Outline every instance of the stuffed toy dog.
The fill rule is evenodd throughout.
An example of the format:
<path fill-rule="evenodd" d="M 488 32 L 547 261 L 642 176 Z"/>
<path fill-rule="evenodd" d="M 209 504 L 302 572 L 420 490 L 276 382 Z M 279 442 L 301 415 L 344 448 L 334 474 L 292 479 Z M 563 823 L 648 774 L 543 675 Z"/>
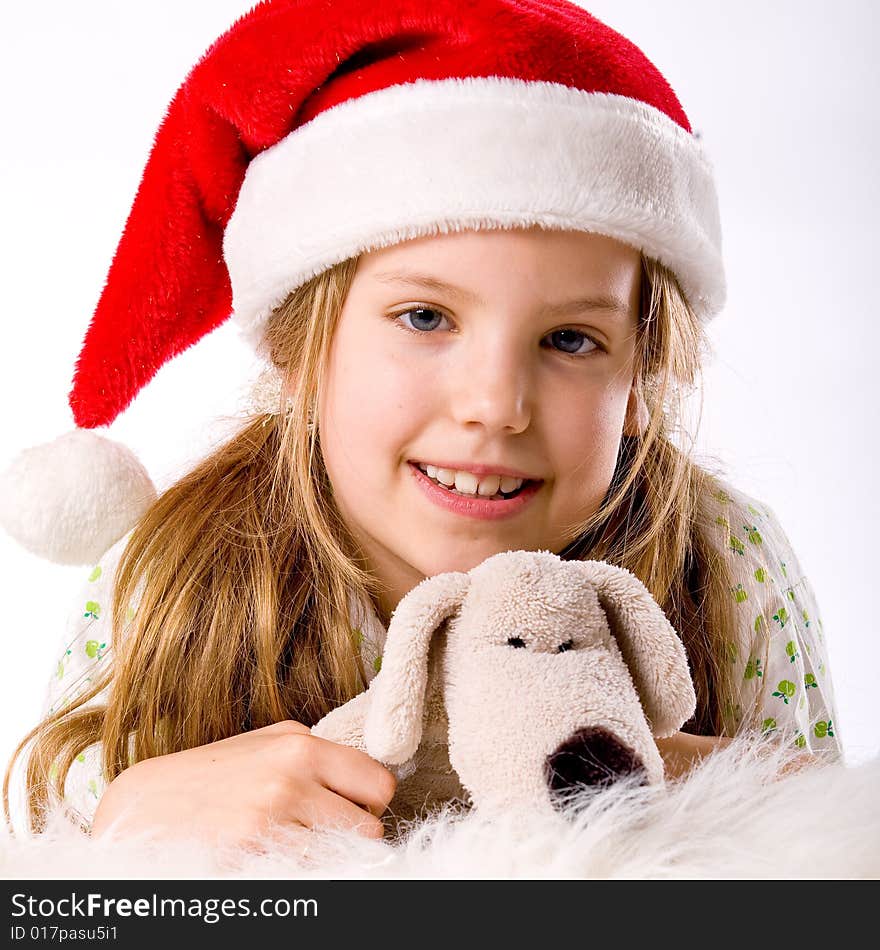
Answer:
<path fill-rule="evenodd" d="M 663 764 L 652 736 L 669 737 L 695 712 L 696 699 L 683 643 L 646 587 L 631 572 L 603 561 L 565 561 L 551 552 L 517 550 L 491 556 L 467 573 L 449 572 L 426 578 L 399 602 L 388 627 L 381 669 L 365 691 L 316 723 L 311 734 L 358 748 L 397 772 L 399 786 L 388 810 L 399 819 L 410 820 L 434 805 L 458 799 L 482 811 L 497 809 L 560 810 L 566 793 L 584 785 L 603 785 L 637 771 L 647 783 L 663 783 Z"/>

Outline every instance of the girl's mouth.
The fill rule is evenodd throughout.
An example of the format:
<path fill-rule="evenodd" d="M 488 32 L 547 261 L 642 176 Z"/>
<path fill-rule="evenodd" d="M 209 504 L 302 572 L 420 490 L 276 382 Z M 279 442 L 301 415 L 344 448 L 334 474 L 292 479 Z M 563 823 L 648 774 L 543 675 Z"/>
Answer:
<path fill-rule="evenodd" d="M 458 514 L 481 520 L 494 520 L 512 516 L 524 509 L 541 488 L 543 481 L 525 480 L 519 488 L 508 494 L 499 492 L 489 497 L 458 492 L 454 487 L 448 487 L 431 478 L 413 462 L 408 463 L 417 484 L 430 500 L 440 507 Z"/>

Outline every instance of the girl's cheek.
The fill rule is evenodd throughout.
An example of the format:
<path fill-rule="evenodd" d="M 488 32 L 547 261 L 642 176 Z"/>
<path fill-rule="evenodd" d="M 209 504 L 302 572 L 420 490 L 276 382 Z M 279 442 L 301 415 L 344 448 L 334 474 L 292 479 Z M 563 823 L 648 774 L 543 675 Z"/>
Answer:
<path fill-rule="evenodd" d="M 379 343 L 370 354 L 374 368 L 372 390 L 362 394 L 380 413 L 392 416 L 407 416 L 418 412 L 420 407 L 431 402 L 443 380 L 437 375 L 441 370 L 425 356 L 419 347 L 407 346 L 394 338 L 402 335 L 401 331 L 382 334 L 378 339 Z"/>
<path fill-rule="evenodd" d="M 543 406 L 542 418 L 552 421 L 555 442 L 575 447 L 580 451 L 589 447 L 597 448 L 610 441 L 618 441 L 625 414 L 626 396 L 613 390 L 606 383 L 598 382 L 594 385 L 566 392 L 558 391 L 554 399 Z"/>
<path fill-rule="evenodd" d="M 342 337 L 330 366 L 328 397 L 325 408 L 326 419 L 331 420 L 339 439 L 351 446 L 358 446 L 362 453 L 375 454 L 376 450 L 397 439 L 406 437 L 405 427 L 419 417 L 423 417 L 425 408 L 435 395 L 432 382 L 412 354 L 387 339 L 388 335 L 380 333 L 374 336 L 353 334 Z"/>

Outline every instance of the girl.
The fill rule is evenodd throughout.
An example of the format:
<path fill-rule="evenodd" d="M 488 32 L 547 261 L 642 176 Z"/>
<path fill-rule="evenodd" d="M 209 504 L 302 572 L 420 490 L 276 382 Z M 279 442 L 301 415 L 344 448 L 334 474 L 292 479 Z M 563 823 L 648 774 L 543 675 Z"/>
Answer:
<path fill-rule="evenodd" d="M 679 438 L 680 400 L 694 383 L 706 342 L 703 329 L 725 300 L 717 205 L 710 167 L 674 92 L 638 48 L 565 0 L 485 0 L 467 5 L 397 0 L 367 18 L 356 5 L 274 1 L 260 4 L 211 47 L 178 92 L 160 130 L 79 360 L 71 404 L 80 429 L 54 446 L 67 453 L 63 471 L 103 490 L 102 523 L 64 521 L 47 539 L 34 536 L 35 519 L 19 504 L 9 529 L 32 548 L 66 560 L 91 561 L 85 597 L 63 649 L 44 720 L 22 740 L 31 827 L 43 828 L 45 808 L 58 799 L 92 831 L 196 832 L 219 841 L 248 842 L 276 820 L 308 827 L 339 822 L 375 836 L 396 788 L 392 773 L 363 754 L 308 734 L 317 719 L 365 688 L 380 667 L 384 630 L 399 600 L 426 575 L 473 567 L 503 549 L 549 549 L 567 558 L 600 558 L 633 570 L 661 604 L 686 645 L 698 696 L 697 714 L 679 735 L 657 742 L 671 777 L 737 733 L 767 734 L 815 754 L 840 755 L 823 634 L 810 588 L 772 511 L 694 462 Z M 252 417 L 237 435 L 156 499 L 133 458 L 83 431 L 112 422 L 164 362 L 228 318 L 229 310 L 268 366 Z"/>

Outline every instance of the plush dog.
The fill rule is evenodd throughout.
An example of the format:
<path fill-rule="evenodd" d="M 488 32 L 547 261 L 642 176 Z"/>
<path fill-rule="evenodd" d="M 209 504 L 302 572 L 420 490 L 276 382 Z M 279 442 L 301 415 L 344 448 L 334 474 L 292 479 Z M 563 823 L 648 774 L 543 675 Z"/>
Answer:
<path fill-rule="evenodd" d="M 648 590 L 633 573 L 603 561 L 565 561 L 551 552 L 515 550 L 491 556 L 469 572 L 449 572 L 427 578 L 400 600 L 388 627 L 381 669 L 367 690 L 322 718 L 311 733 L 356 747 L 395 770 L 400 781 L 389 811 L 398 818 L 411 819 L 428 807 L 458 799 L 478 809 L 560 809 L 567 792 L 584 785 L 603 785 L 637 771 L 647 783 L 663 783 L 663 764 L 653 738 L 672 735 L 694 712 L 696 699 L 683 643 Z"/>

